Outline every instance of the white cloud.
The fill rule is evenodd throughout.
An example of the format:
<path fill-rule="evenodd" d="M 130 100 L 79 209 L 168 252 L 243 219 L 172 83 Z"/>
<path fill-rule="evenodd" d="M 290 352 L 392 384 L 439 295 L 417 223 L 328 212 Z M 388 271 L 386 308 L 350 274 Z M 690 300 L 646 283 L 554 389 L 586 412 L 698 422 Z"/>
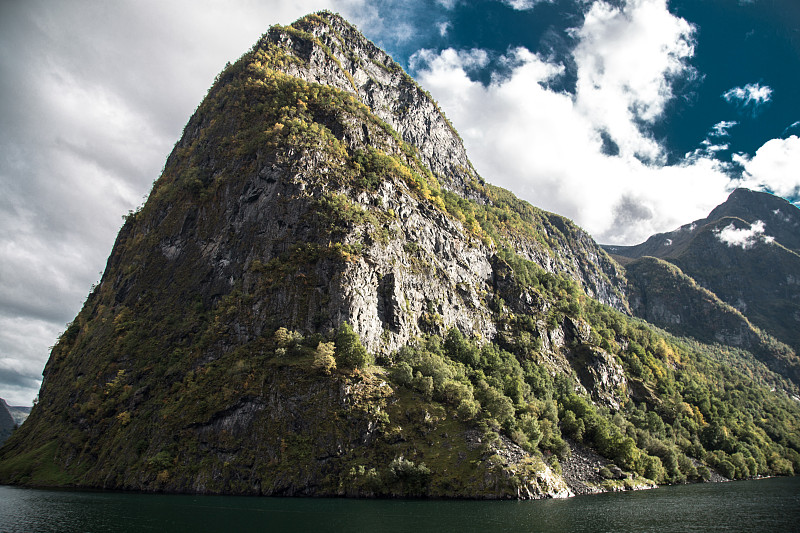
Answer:
<path fill-rule="evenodd" d="M 773 139 L 768 141 L 758 149 L 752 158 L 739 154 L 734 156 L 734 161 L 742 165 L 744 169 L 741 185 L 748 188 L 768 190 L 785 197 L 795 197 L 800 196 L 800 137 L 793 135 L 785 139 Z"/>
<path fill-rule="evenodd" d="M 714 233 L 717 239 L 730 247 L 740 247 L 745 250 L 750 248 L 760 241 L 766 243 L 770 243 L 774 242 L 774 237 L 765 235 L 765 223 L 759 220 L 751 224 L 749 228 L 738 228 L 732 223 L 720 230 L 715 230 Z"/>
<path fill-rule="evenodd" d="M 675 166 L 644 163 L 638 156 L 643 152 L 657 160 L 662 148 L 641 130 L 642 120 L 655 120 L 670 97 L 669 80 L 681 73 L 690 74 L 680 61 L 691 49 L 689 25 L 669 14 L 663 1 L 630 1 L 624 9 L 616 10 L 605 4 L 592 8 L 588 23 L 576 33 L 586 39 L 576 51 L 580 81 L 576 96 L 547 89 L 565 68 L 521 48 L 510 51 L 506 58 L 513 67 L 508 75 L 494 80 L 487 86 L 469 79 L 467 72 L 484 57 L 474 50 L 467 53 L 449 49 L 438 53 L 423 51 L 415 57 L 419 81 L 436 97 L 464 140 L 471 159 L 486 180 L 508 188 L 539 207 L 568 216 L 590 232 L 597 240 L 611 244 L 632 244 L 705 215 L 728 196 L 730 181 L 719 162 L 710 157 L 692 157 Z M 603 132 L 620 147 L 619 154 L 610 156 L 604 146 Z M 629 60 L 620 62 L 612 57 L 617 51 Z M 620 107 L 610 101 L 616 98 L 623 99 Z M 660 75 L 651 65 L 660 65 Z"/>
<path fill-rule="evenodd" d="M 4 398 L 11 405 L 31 405 L 41 383 L 44 361 L 34 357 L 20 357 L 20 354 L 47 353 L 64 326 L 56 327 L 46 321 L 27 318 L 0 316 L 0 342 L 4 348 L 0 355 L 0 397 Z"/>
<path fill-rule="evenodd" d="M 772 212 L 775 218 L 779 220 L 784 223 L 790 223 L 792 222 L 792 218 L 789 214 L 784 212 L 780 209 L 776 209 L 772 211 Z"/>
<path fill-rule="evenodd" d="M 700 143 L 700 146 L 693 151 L 685 154 L 685 160 L 692 161 L 701 158 L 716 158 L 718 153 L 722 151 L 726 151 L 730 149 L 730 144 L 719 141 L 722 138 L 730 136 L 729 129 L 737 125 L 737 121 L 721 121 L 714 125 L 707 134 L 707 138 Z M 734 166 L 728 163 L 721 163 L 722 167 L 730 170 Z"/>
<path fill-rule="evenodd" d="M 442 73 L 448 72 L 458 77 L 460 82 L 463 82 L 464 73 L 469 71 L 483 68 L 489 63 L 489 56 L 487 52 L 481 49 L 461 50 L 456 50 L 449 48 L 439 53 L 424 49 L 417 52 L 410 58 L 409 62 L 412 69 L 424 69 L 435 63 Z M 457 73 L 460 69 L 463 73 Z"/>
<path fill-rule="evenodd" d="M 741 109 L 750 109 L 755 115 L 763 105 L 771 101 L 773 90 L 768 86 L 764 86 L 757 83 L 753 84 L 747 84 L 743 87 L 735 87 L 722 94 L 722 98 L 727 102 Z"/>
<path fill-rule="evenodd" d="M 408 21 L 406 15 L 402 14 L 394 14 L 390 19 L 380 15 L 377 7 L 373 5 L 365 5 L 363 9 L 357 14 L 347 19 L 354 24 L 363 32 L 383 36 L 383 41 L 377 41 L 377 45 L 387 48 L 385 43 L 397 44 L 398 43 L 409 43 L 417 34 L 415 27 Z"/>
<path fill-rule="evenodd" d="M 716 152 L 727 150 L 729 149 L 729 144 L 716 144 L 707 139 L 705 139 L 701 144 L 706 152 L 712 154 Z"/>
<path fill-rule="evenodd" d="M 581 113 L 588 117 L 596 128 L 605 131 L 618 146 L 622 155 L 643 157 L 647 160 L 657 160 L 663 155 L 660 145 L 641 131 L 636 121 L 651 123 L 661 116 L 665 105 L 672 98 L 671 81 L 675 78 L 694 74 L 685 62 L 693 53 L 693 28 L 688 22 L 669 13 L 665 0 L 629 0 L 621 7 L 615 7 L 600 1 L 595 2 L 587 14 L 582 27 L 573 32 L 580 41 L 573 54 L 578 68 L 576 104 Z"/>
<path fill-rule="evenodd" d="M 738 121 L 721 121 L 714 125 L 709 135 L 715 137 L 726 137 L 730 135 L 728 130 L 734 126 L 738 125 Z"/>
<path fill-rule="evenodd" d="M 500 0 L 505 4 L 516 10 L 520 11 L 533 9 L 537 4 L 542 3 L 549 3 L 555 0 Z"/>
<path fill-rule="evenodd" d="M 784 135 L 788 132 L 796 128 L 800 127 L 800 121 L 796 121 L 790 125 L 786 128 L 784 130 L 782 134 Z"/>
<path fill-rule="evenodd" d="M 440 36 L 444 37 L 445 36 L 446 36 L 449 30 L 452 26 L 452 23 L 449 21 L 443 21 L 445 22 L 440 22 L 436 24 L 437 27 L 439 31 Z"/>

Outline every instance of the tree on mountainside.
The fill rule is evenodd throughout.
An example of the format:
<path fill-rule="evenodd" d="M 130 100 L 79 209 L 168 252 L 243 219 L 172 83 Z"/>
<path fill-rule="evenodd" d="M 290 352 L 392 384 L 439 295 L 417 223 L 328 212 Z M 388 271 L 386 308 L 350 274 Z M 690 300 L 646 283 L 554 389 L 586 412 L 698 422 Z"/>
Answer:
<path fill-rule="evenodd" d="M 353 330 L 349 323 L 343 322 L 337 332 L 335 342 L 335 356 L 339 365 L 348 368 L 363 368 L 369 364 L 371 359 L 369 354 L 362 344 L 358 336 Z"/>

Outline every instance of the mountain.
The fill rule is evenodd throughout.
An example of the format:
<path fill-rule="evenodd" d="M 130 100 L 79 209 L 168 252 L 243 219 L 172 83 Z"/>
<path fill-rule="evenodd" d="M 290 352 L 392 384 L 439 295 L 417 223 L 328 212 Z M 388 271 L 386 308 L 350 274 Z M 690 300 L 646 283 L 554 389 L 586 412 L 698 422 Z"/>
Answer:
<path fill-rule="evenodd" d="M 5 400 L 0 399 L 0 445 L 11 435 L 17 424 Z"/>
<path fill-rule="evenodd" d="M 726 305 L 709 320 L 698 319 L 696 305 L 682 305 L 683 311 L 674 310 L 669 317 L 655 317 L 656 311 L 642 306 L 634 313 L 679 334 L 690 334 L 707 342 L 712 340 L 744 347 L 755 352 L 763 352 L 766 361 L 770 358 L 769 352 L 776 347 L 776 340 L 786 344 L 796 353 L 800 350 L 800 209 L 785 200 L 767 193 L 737 189 L 706 218 L 683 226 L 675 231 L 653 236 L 643 243 L 635 246 L 605 246 L 606 250 L 625 264 L 636 291 L 643 295 L 652 294 L 666 279 L 662 274 L 644 277 L 643 272 L 656 264 L 649 257 L 659 258 L 669 262 Z M 773 368 L 800 383 L 800 367 L 786 348 L 777 347 L 780 354 L 772 363 Z M 666 298 L 674 303 L 680 300 L 667 293 Z M 725 327 L 712 324 L 722 318 Z M 666 274 L 674 269 L 664 268 L 662 273 Z M 736 316 L 736 326 L 729 322 Z"/>
<path fill-rule="evenodd" d="M 766 225 L 759 231 L 765 235 L 759 239 L 756 234 L 751 242 L 743 240 L 738 246 L 746 242 L 752 245 L 761 240 L 771 237 L 790 250 L 800 251 L 800 214 L 797 207 L 783 199 L 768 193 L 755 191 L 739 187 L 731 193 L 726 201 L 712 210 L 708 217 L 686 224 L 671 232 L 653 235 L 641 244 L 632 246 L 603 246 L 603 248 L 617 255 L 632 258 L 647 256 L 663 258 L 678 257 L 683 254 L 695 236 L 707 225 L 729 218 L 737 218 L 751 225 L 760 221 Z M 726 244 L 722 238 L 720 242 Z"/>
<path fill-rule="evenodd" d="M 6 403 L 6 407 L 13 418 L 16 424 L 20 425 L 26 420 L 30 413 L 32 407 L 28 406 L 11 406 Z"/>
<path fill-rule="evenodd" d="M 338 15 L 322 12 L 270 30 L 250 50 L 220 74 L 186 126 L 144 206 L 125 219 L 100 282 L 51 351 L 38 401 L 28 420 L 0 450 L 0 483 L 157 491 L 273 495 L 541 498 L 710 478 L 710 467 L 730 478 L 792 473 L 800 467 L 798 387 L 743 349 L 724 349 L 674 337 L 630 315 L 629 281 L 621 267 L 572 221 L 543 211 L 484 181 L 471 166 L 458 134 L 429 95 L 395 63 Z"/>
<path fill-rule="evenodd" d="M 10 406 L 4 399 L 0 398 L 0 445 L 10 436 L 12 431 L 26 420 L 30 412 L 31 407 L 17 406 Z"/>

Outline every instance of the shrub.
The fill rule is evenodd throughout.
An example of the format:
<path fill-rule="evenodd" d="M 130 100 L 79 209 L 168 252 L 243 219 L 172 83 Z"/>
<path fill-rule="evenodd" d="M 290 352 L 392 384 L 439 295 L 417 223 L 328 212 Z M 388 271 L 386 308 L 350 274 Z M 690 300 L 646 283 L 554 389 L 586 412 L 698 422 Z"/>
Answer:
<path fill-rule="evenodd" d="M 434 385 L 433 378 L 429 376 L 423 376 L 418 370 L 415 374 L 412 384 L 414 388 L 424 395 L 427 399 L 431 399 L 434 389 Z"/>
<path fill-rule="evenodd" d="M 442 395 L 447 403 L 458 406 L 464 400 L 473 400 L 473 395 L 471 387 L 461 382 L 450 380 L 444 382 L 442 389 Z"/>
<path fill-rule="evenodd" d="M 314 355 L 313 367 L 324 374 L 329 375 L 336 367 L 336 361 L 333 357 L 335 353 L 335 345 L 331 342 L 326 343 L 320 342 L 315 350 Z"/>
<path fill-rule="evenodd" d="M 340 365 L 349 368 L 365 368 L 371 361 L 368 351 L 362 345 L 358 336 L 347 322 L 343 322 L 336 335 L 335 346 L 335 353 L 336 359 Z"/>
<path fill-rule="evenodd" d="M 508 426 L 513 422 L 515 412 L 514 407 L 510 399 L 505 396 L 493 388 L 489 387 L 481 392 L 481 403 L 489 414 L 498 421 L 501 426 Z"/>
<path fill-rule="evenodd" d="M 463 420 L 471 420 L 475 418 L 480 412 L 480 404 L 473 399 L 463 399 L 459 404 L 456 412 L 458 417 Z"/>
<path fill-rule="evenodd" d="M 716 464 L 716 467 L 720 474 L 725 477 L 730 479 L 734 479 L 736 474 L 736 469 L 734 465 L 727 459 L 723 459 Z"/>
<path fill-rule="evenodd" d="M 643 467 L 641 473 L 645 478 L 652 480 L 657 483 L 663 482 L 665 471 L 661 461 L 658 457 L 647 455 L 643 455 L 641 460 Z"/>
<path fill-rule="evenodd" d="M 537 447 L 543 436 L 539 423 L 536 417 L 528 413 L 525 413 L 520 416 L 518 423 L 519 428 L 524 432 L 533 448 Z"/>
<path fill-rule="evenodd" d="M 411 386 L 413 379 L 413 370 L 411 366 L 404 361 L 399 363 L 392 369 L 391 374 L 392 379 L 397 383 L 403 386 Z"/>
<path fill-rule="evenodd" d="M 389 473 L 391 480 L 402 484 L 406 490 L 415 493 L 419 493 L 427 486 L 431 473 L 430 469 L 423 463 L 417 465 L 412 461 L 406 459 L 401 456 L 393 460 L 389 465 Z"/>

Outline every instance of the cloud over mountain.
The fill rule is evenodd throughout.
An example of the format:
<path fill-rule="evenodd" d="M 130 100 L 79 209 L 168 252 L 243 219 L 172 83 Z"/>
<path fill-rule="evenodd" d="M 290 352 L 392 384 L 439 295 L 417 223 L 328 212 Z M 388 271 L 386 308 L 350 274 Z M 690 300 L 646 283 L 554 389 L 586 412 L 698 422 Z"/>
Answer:
<path fill-rule="evenodd" d="M 730 183 L 722 165 L 710 156 L 694 157 L 672 166 L 663 165 L 663 146 L 649 134 L 646 125 L 659 118 L 672 97 L 671 82 L 696 75 L 686 62 L 693 52 L 693 27 L 669 12 L 663 0 L 627 2 L 621 8 L 598 2 L 592 5 L 583 24 L 572 31 L 578 42 L 572 54 L 578 70 L 575 94 L 548 88 L 565 72 L 565 65 L 520 47 L 508 51 L 503 60 L 512 67 L 508 76 L 495 76 L 487 86 L 471 79 L 468 73 L 486 57 L 479 50 L 461 51 L 447 49 L 437 53 L 424 49 L 412 58 L 423 86 L 429 88 L 461 132 L 473 161 L 486 178 L 511 188 L 536 205 L 571 217 L 602 242 L 632 243 L 687 219 L 697 218 L 727 196 Z"/>
<path fill-rule="evenodd" d="M 800 137 L 792 135 L 785 139 L 772 139 L 757 150 L 755 155 L 751 158 L 741 154 L 734 156 L 735 160 L 743 166 L 744 170 L 742 178 L 743 186 L 756 189 L 766 189 L 785 197 L 800 197 Z"/>
<path fill-rule="evenodd" d="M 745 250 L 750 248 L 760 241 L 770 243 L 774 241 L 774 238 L 765 234 L 765 226 L 764 222 L 759 220 L 751 224 L 749 228 L 738 228 L 732 223 L 718 231 L 714 232 L 719 241 L 730 246 L 737 246 Z"/>

